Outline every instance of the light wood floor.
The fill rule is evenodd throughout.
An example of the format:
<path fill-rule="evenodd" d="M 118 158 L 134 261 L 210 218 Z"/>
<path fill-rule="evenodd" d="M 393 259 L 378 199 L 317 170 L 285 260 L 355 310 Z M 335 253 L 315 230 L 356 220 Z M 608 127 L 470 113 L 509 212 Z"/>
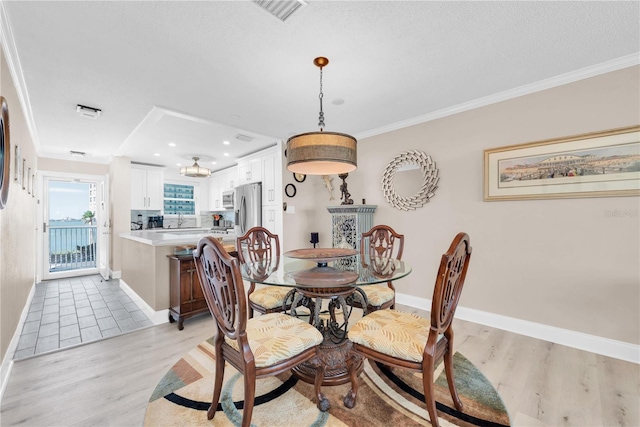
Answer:
<path fill-rule="evenodd" d="M 175 324 L 165 324 L 77 347 L 18 361 L 13 367 L 0 410 L 0 426 L 141 426 L 147 402 L 156 384 L 166 371 L 187 351 L 212 334 L 213 326 L 211 317 L 201 316 L 186 320 L 184 331 L 178 331 Z M 640 426 L 640 365 L 621 361 L 463 321 L 455 321 L 456 348 L 479 368 L 500 393 L 509 411 L 513 425 L 522 426 Z"/>

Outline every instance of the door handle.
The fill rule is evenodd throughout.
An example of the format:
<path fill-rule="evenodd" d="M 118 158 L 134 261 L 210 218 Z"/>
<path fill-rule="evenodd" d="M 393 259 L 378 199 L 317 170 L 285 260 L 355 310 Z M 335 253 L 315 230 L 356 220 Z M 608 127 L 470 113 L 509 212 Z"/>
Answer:
<path fill-rule="evenodd" d="M 47 231 L 47 223 L 45 222 L 43 222 L 43 232 L 46 233 Z"/>

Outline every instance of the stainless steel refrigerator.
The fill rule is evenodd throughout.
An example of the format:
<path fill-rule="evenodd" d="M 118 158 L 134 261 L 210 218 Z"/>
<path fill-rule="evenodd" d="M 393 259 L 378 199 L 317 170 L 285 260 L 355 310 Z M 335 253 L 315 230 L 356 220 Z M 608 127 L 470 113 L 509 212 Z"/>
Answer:
<path fill-rule="evenodd" d="M 240 186 L 235 188 L 234 206 L 235 214 L 235 228 L 236 236 L 240 237 L 246 233 L 250 228 L 262 225 L 262 203 L 261 199 L 262 193 L 261 183 L 253 183 Z"/>

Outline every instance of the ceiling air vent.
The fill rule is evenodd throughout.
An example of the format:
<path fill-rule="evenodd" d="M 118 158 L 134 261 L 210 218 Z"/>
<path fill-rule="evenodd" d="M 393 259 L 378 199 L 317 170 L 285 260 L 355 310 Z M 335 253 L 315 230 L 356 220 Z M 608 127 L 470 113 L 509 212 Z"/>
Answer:
<path fill-rule="evenodd" d="M 308 4 L 303 0 L 253 0 L 253 2 L 263 9 L 283 22 L 290 17 L 297 11 Z"/>
<path fill-rule="evenodd" d="M 88 118 L 92 119 L 96 119 L 100 116 L 101 110 L 96 108 L 86 106 L 78 104 L 75 110 L 79 113 L 80 117 Z"/>
<path fill-rule="evenodd" d="M 254 140 L 254 138 L 246 135 L 240 134 L 239 134 L 235 136 L 235 140 L 236 139 L 241 141 L 250 142 Z"/>

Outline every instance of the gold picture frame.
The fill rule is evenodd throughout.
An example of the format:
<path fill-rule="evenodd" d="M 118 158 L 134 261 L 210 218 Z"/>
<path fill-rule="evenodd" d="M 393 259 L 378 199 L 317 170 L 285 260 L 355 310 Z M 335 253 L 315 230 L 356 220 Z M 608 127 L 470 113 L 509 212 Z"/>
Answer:
<path fill-rule="evenodd" d="M 629 196 L 640 196 L 640 125 L 616 129 L 484 150 L 484 201 L 567 198 Z"/>

